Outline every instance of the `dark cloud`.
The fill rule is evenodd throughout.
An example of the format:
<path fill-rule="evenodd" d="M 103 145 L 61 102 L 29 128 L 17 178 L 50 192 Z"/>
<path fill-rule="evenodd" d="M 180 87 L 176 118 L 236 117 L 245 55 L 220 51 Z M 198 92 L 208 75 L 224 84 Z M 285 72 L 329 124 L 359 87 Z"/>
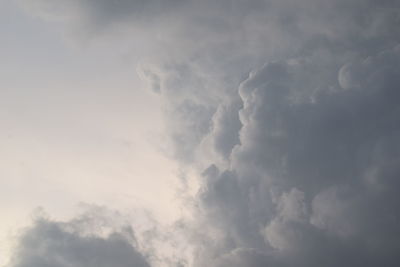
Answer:
<path fill-rule="evenodd" d="M 38 218 L 32 227 L 28 228 L 24 231 L 19 239 L 11 261 L 8 267 L 61 267 L 72 266 L 77 267 L 102 266 L 107 267 L 111 266 L 122 267 L 150 267 L 148 261 L 144 255 L 138 251 L 136 241 L 132 231 L 128 226 L 124 231 L 112 231 L 103 237 L 92 232 L 96 229 L 92 227 L 88 228 L 89 221 L 87 217 L 80 217 L 82 218 L 67 222 L 52 221 L 44 218 Z M 91 220 L 96 220 L 96 218 L 91 218 Z"/>
<path fill-rule="evenodd" d="M 207 170 L 201 200 L 207 216 L 214 226 L 223 230 L 225 239 L 231 240 L 228 249 L 255 249 L 264 253 L 272 253 L 271 259 L 278 259 L 276 265 L 291 266 L 349 266 L 354 265 L 373 266 L 384 263 L 390 266 L 396 266 L 398 261 L 397 251 L 399 247 L 393 237 L 398 235 L 400 230 L 398 226 L 400 215 L 396 208 L 400 200 L 397 195 L 399 168 L 399 106 L 397 102 L 399 81 L 399 55 L 397 46 L 363 59 L 345 63 L 342 68 L 327 65 L 325 70 L 318 71 L 313 61 L 303 61 L 293 60 L 270 63 L 253 73 L 240 87 L 239 92 L 244 105 L 239 113 L 242 126 L 240 130 L 240 141 L 231 154 L 232 160 L 230 170 L 221 172 L 214 166 Z M 327 69 L 336 74 L 336 81 L 332 75 L 315 77 L 311 73 L 324 75 Z M 265 244 L 260 243 L 260 237 L 264 237 Z"/>
<path fill-rule="evenodd" d="M 147 1 L 74 1 L 80 18 L 95 25 L 120 24 L 135 25 L 133 17 L 138 16 L 145 22 L 153 21 L 153 15 L 161 20 L 154 24 L 157 31 L 165 31 L 169 37 L 160 41 L 158 48 L 167 52 L 156 62 L 157 68 L 143 68 L 141 72 L 164 101 L 172 154 L 182 164 L 201 171 L 200 189 L 194 200 L 194 220 L 183 220 L 181 230 L 187 236 L 186 243 L 194 251 L 187 261 L 192 266 L 309 266 L 398 266 L 400 245 L 396 238 L 400 235 L 399 193 L 400 155 L 400 110 L 398 102 L 400 95 L 400 6 L 398 1 L 353 0 L 249 1 L 232 0 L 228 1 Z M 149 33 L 155 30 L 144 23 Z"/>
<path fill-rule="evenodd" d="M 178 9 L 188 1 L 184 0 L 166 0 L 168 1 L 154 0 L 147 1 L 139 0 L 122 0 L 110 1 L 102 0 L 98 1 L 92 0 L 74 0 L 70 1 L 58 0 L 54 1 L 42 0 L 37 1 L 23 0 L 19 1 L 36 12 L 44 15 L 57 16 L 68 19 L 71 18 L 77 19 L 79 23 L 82 23 L 91 28 L 99 29 L 104 28 L 110 29 L 109 25 L 117 25 L 123 23 L 134 21 L 138 23 L 144 20 L 148 22 L 152 21 L 156 19 L 169 11 Z"/>

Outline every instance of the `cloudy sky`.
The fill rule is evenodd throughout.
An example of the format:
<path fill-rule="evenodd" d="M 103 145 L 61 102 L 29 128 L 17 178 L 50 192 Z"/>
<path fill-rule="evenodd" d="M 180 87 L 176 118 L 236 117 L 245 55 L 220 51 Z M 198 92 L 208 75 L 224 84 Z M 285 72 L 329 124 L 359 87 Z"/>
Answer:
<path fill-rule="evenodd" d="M 400 2 L 394 0 L 55 0 L 0 0 L 0 209 L 0 267 L 274 267 L 399 266 L 400 202 Z"/>

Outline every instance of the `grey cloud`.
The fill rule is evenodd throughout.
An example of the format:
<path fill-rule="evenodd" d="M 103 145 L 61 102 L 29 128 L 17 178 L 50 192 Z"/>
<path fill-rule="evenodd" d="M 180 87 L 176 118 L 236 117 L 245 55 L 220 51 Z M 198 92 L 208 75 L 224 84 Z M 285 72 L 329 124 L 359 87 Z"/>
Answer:
<path fill-rule="evenodd" d="M 144 255 L 137 250 L 133 233 L 129 228 L 122 232 L 111 232 L 106 236 L 102 236 L 82 233 L 82 219 L 79 224 L 77 221 L 63 222 L 53 221 L 43 218 L 38 218 L 35 222 L 33 226 L 25 230 L 19 239 L 11 261 L 8 267 L 65 267 L 70 266 L 79 267 L 100 266 L 133 267 L 149 267 L 150 265 Z"/>
<path fill-rule="evenodd" d="M 196 159 L 196 151 L 204 138 L 209 132 L 211 128 L 211 121 L 218 106 L 218 92 L 211 93 L 213 83 L 201 77 L 202 72 L 196 69 L 196 65 L 188 64 L 169 64 L 159 65 L 159 69 L 151 71 L 141 69 L 139 73 L 146 71 L 147 75 L 146 79 L 150 79 L 150 86 L 155 87 L 158 91 L 165 104 L 164 108 L 167 115 L 167 130 L 170 142 L 169 154 L 183 162 L 190 163 Z"/>
<path fill-rule="evenodd" d="M 161 91 L 161 78 L 158 73 L 150 69 L 144 67 L 140 67 L 138 70 L 138 72 L 139 76 L 147 82 L 149 86 L 149 89 L 155 93 L 160 93 Z"/>
<path fill-rule="evenodd" d="M 137 0 L 122 0 L 110 1 L 102 0 L 98 1 L 88 0 L 75 0 L 69 1 L 59 0 L 55 1 L 41 0 L 39 1 L 19 0 L 25 5 L 45 15 L 53 13 L 53 15 L 64 16 L 71 16 L 72 15 L 81 20 L 82 23 L 89 23 L 92 25 L 106 27 L 110 24 L 116 24 L 133 20 L 139 21 L 145 19 L 149 21 L 172 9 L 176 9 L 181 5 L 186 3 L 188 1 L 182 0 L 170 0 L 166 1 L 154 0 L 149 1 Z"/>
<path fill-rule="evenodd" d="M 235 100 L 225 105 L 219 105 L 216 111 L 213 116 L 212 121 L 212 126 L 211 135 L 213 139 L 213 143 L 215 150 L 219 153 L 225 158 L 229 158 L 230 155 L 235 145 L 239 144 L 239 135 L 238 133 L 242 126 L 239 117 L 238 111 L 241 109 L 242 105 L 239 101 Z"/>
<path fill-rule="evenodd" d="M 213 262 L 213 266 L 223 267 L 224 266 L 228 266 L 239 267 L 243 266 L 254 267 L 261 267 L 266 266 L 266 264 L 277 267 L 282 266 L 278 261 L 269 255 L 263 254 L 263 253 L 254 249 L 235 249 L 229 253 L 224 255 L 214 263 Z"/>
<path fill-rule="evenodd" d="M 164 14 L 173 24 L 156 23 L 156 28 L 172 35 L 159 48 L 168 50 L 158 63 L 157 71 L 149 69 L 144 74 L 150 82 L 150 87 L 164 100 L 173 156 L 183 164 L 200 170 L 206 161 L 210 167 L 203 169 L 200 190 L 194 200 L 195 221 L 184 221 L 188 236 L 187 243 L 195 251 L 189 261 L 195 266 L 381 266 L 397 266 L 399 261 L 399 210 L 400 123 L 399 94 L 400 74 L 399 29 L 400 7 L 398 1 L 327 0 L 235 1 L 191 1 L 174 10 L 178 2 L 150 2 L 122 1 L 117 9 L 102 1 L 74 2 L 84 14 L 79 15 L 93 23 L 132 23 L 129 19 L 139 9 L 144 21 L 155 10 L 167 10 Z"/>
<path fill-rule="evenodd" d="M 398 97 L 399 74 L 397 46 L 362 60 L 344 63 L 344 67 L 327 65 L 323 72 L 319 72 L 313 61 L 292 60 L 270 63 L 252 74 L 240 87 L 239 92 L 244 105 L 240 112 L 240 141 L 233 151 L 230 171 L 206 171 L 207 175 L 215 178 L 206 180 L 201 200 L 206 205 L 209 218 L 223 224 L 214 226 L 226 229 L 225 233 L 233 240 L 234 248 L 247 248 L 272 253 L 282 266 L 318 266 L 357 265 L 372 266 L 384 263 L 390 266 L 396 266 L 398 245 L 393 238 L 398 235 L 399 229 L 397 225 L 400 215 L 395 208 L 400 201 L 397 194 L 398 160 L 400 151 L 398 146 L 399 120 Z M 310 70 L 322 75 L 328 70 L 336 74 L 336 79 L 330 74 L 321 78 L 310 76 Z M 259 236 L 264 236 L 266 244 L 259 244 Z"/>
<path fill-rule="evenodd" d="M 383 83 L 391 83 L 394 85 L 398 82 L 397 69 L 400 64 L 399 60 L 400 48 L 399 44 L 392 49 L 384 50 L 377 55 L 368 57 L 364 59 L 349 63 L 343 66 L 340 70 L 338 79 L 341 87 L 345 89 L 356 88 L 363 90 L 379 89 Z"/>

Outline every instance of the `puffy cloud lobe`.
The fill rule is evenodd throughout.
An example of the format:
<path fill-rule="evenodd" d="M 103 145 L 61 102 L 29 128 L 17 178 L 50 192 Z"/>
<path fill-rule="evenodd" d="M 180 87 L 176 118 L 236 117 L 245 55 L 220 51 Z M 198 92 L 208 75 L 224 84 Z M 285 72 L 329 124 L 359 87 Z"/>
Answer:
<path fill-rule="evenodd" d="M 242 125 L 240 121 L 238 112 L 241 108 L 241 104 L 240 101 L 233 101 L 233 103 L 229 103 L 226 105 L 219 105 L 218 108 L 214 114 L 212 120 L 212 124 L 213 128 L 210 134 L 213 140 L 213 145 L 218 153 L 224 158 L 228 159 L 235 145 L 239 144 L 239 135 L 238 133 Z"/>
<path fill-rule="evenodd" d="M 364 59 L 349 63 L 345 65 L 340 69 L 338 78 L 341 87 L 345 89 L 350 89 L 352 88 L 362 90 L 374 90 L 381 88 L 381 86 L 387 83 L 392 83 L 392 86 L 398 82 L 398 67 L 400 64 L 399 59 L 400 49 L 400 45 L 396 45 L 393 49 L 381 51 L 377 56 L 371 56 Z M 386 86 L 391 86 L 390 84 Z"/>
<path fill-rule="evenodd" d="M 52 221 L 42 218 L 37 220 L 33 226 L 25 231 L 20 238 L 9 267 L 65 267 L 70 266 L 79 267 L 102 266 L 107 267 L 111 266 L 122 267 L 148 267 L 150 266 L 145 256 L 140 253 L 135 246 L 134 241 L 134 237 L 130 231 L 125 232 L 113 232 L 105 237 L 98 236 L 93 234 L 89 235 L 80 233 L 76 228 L 78 225 L 73 221 L 65 223 L 62 222 Z"/>
<path fill-rule="evenodd" d="M 139 69 L 139 73 L 148 83 L 151 89 L 159 94 L 163 99 L 165 104 L 164 108 L 167 115 L 167 130 L 169 137 L 169 154 L 178 159 L 183 163 L 193 163 L 196 159 L 197 151 L 201 145 L 203 139 L 208 135 L 212 125 L 212 121 L 218 107 L 218 101 L 221 97 L 219 92 L 212 93 L 211 90 L 215 84 L 203 77 L 201 77 L 202 71 L 198 69 L 196 65 L 190 64 L 174 64 L 170 63 L 157 67 L 147 67 L 143 64 Z M 232 142 L 235 142 L 233 133 Z M 210 92 L 205 95 L 204 92 Z"/>
<path fill-rule="evenodd" d="M 265 228 L 264 235 L 266 239 L 274 248 L 281 249 L 287 249 L 293 246 L 297 247 L 295 240 L 301 238 L 299 235 L 304 235 L 304 232 L 295 230 L 290 227 L 286 227 L 285 228 L 286 224 L 295 223 L 302 223 L 306 222 L 307 218 L 307 209 L 304 202 L 304 193 L 294 188 L 289 193 L 285 193 L 281 196 L 277 205 L 278 214 L 270 224 Z"/>

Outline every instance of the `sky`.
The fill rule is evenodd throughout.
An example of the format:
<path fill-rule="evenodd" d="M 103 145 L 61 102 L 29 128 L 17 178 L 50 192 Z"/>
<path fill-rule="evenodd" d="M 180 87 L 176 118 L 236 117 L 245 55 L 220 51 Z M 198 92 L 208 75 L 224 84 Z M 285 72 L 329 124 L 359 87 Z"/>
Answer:
<path fill-rule="evenodd" d="M 101 0 L 0 0 L 0 160 L 0 267 L 236 267 L 399 266 L 400 179 L 400 2 L 392 0 Z"/>

